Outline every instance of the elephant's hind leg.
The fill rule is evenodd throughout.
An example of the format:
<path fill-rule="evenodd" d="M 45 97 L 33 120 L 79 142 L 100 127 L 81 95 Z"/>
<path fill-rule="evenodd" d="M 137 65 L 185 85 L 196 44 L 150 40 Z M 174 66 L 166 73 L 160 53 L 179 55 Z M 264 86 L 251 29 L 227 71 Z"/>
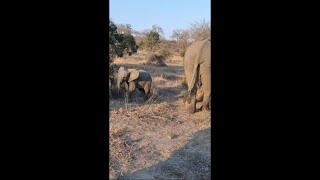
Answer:
<path fill-rule="evenodd" d="M 204 98 L 202 105 L 202 109 L 206 111 L 209 111 L 209 106 L 211 99 L 211 93 L 204 93 L 204 95 L 203 100 Z"/>
<path fill-rule="evenodd" d="M 145 100 L 148 100 L 151 96 L 151 82 L 147 82 L 144 87 L 145 96 Z"/>
<path fill-rule="evenodd" d="M 209 111 L 210 107 L 209 104 L 210 106 L 211 96 L 211 87 L 209 86 L 205 86 L 202 93 L 202 104 L 200 109 L 202 110 Z"/>
<path fill-rule="evenodd" d="M 147 95 L 144 89 L 145 88 L 138 88 L 142 95 L 145 101 L 148 99 Z"/>

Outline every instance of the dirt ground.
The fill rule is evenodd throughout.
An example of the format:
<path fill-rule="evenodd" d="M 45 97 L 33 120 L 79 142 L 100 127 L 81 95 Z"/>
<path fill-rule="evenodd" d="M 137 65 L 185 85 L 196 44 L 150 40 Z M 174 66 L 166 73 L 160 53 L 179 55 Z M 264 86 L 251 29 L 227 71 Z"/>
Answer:
<path fill-rule="evenodd" d="M 182 101 L 182 95 L 187 89 L 182 84 L 184 74 L 182 60 L 179 56 L 172 57 L 166 62 L 167 66 L 161 67 L 143 64 L 144 58 L 142 54 L 127 57 L 116 59 L 115 63 L 130 68 L 134 68 L 143 69 L 151 73 L 153 80 L 153 88 L 154 94 L 153 98 L 146 102 L 139 98 L 131 103 L 126 104 L 123 99 L 110 99 L 109 140 L 109 179 L 143 179 L 147 180 L 156 179 L 211 179 L 211 144 L 210 140 L 211 132 L 211 119 L 210 112 L 198 112 L 191 115 L 185 112 Z"/>

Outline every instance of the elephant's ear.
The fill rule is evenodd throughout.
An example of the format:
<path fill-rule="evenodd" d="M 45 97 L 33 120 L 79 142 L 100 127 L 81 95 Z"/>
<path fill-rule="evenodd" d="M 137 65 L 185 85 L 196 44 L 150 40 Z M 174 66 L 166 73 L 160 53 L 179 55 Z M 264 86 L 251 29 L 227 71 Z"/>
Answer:
<path fill-rule="evenodd" d="M 130 76 L 128 80 L 128 82 L 130 82 L 134 80 L 138 79 L 139 75 L 139 71 L 138 70 L 134 70 L 130 72 Z"/>

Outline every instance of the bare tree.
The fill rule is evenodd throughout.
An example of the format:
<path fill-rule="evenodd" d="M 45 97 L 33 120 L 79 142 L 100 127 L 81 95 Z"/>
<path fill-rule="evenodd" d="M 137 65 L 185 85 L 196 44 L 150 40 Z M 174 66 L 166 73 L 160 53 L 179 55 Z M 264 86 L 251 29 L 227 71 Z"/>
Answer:
<path fill-rule="evenodd" d="M 172 38 L 176 40 L 177 42 L 181 39 L 181 35 L 183 30 L 179 29 L 175 29 L 177 30 L 173 30 L 171 37 Z"/>
<path fill-rule="evenodd" d="M 178 48 L 183 51 L 188 45 L 190 41 L 190 35 L 188 31 L 186 30 L 176 29 L 178 30 L 173 30 L 171 37 L 172 38 L 176 40 Z"/>
<path fill-rule="evenodd" d="M 164 37 L 164 32 L 162 28 L 160 26 L 156 25 L 152 25 L 152 31 L 153 31 L 157 32 L 160 36 Z"/>
<path fill-rule="evenodd" d="M 201 40 L 206 38 L 211 37 L 211 31 L 210 22 L 206 22 L 204 19 L 203 21 L 192 23 L 191 22 L 191 26 L 189 30 L 191 38 L 193 41 L 197 40 Z"/>

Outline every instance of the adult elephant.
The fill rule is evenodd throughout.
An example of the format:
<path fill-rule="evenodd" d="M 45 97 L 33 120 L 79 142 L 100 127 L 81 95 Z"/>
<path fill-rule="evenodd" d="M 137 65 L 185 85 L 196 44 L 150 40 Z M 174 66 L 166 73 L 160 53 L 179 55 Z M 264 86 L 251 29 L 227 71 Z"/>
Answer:
<path fill-rule="evenodd" d="M 202 101 L 202 105 L 201 109 L 209 110 L 209 106 L 211 97 L 211 40 L 212 39 L 208 38 L 203 40 L 192 43 L 187 49 L 185 53 L 184 60 L 184 66 L 186 81 L 188 86 L 188 90 L 184 97 L 183 101 L 186 106 L 188 112 L 193 114 L 196 110 L 196 101 Z M 196 92 L 201 88 L 201 94 Z M 196 94 L 200 94 L 200 96 L 196 98 Z"/>
<path fill-rule="evenodd" d="M 135 69 L 126 70 L 124 67 L 120 67 L 117 74 L 117 87 L 119 91 L 123 90 L 125 94 L 129 101 L 131 101 L 131 97 L 134 91 L 139 90 L 144 96 L 145 100 L 149 99 L 151 96 L 151 88 L 152 80 L 151 75 L 147 72 L 143 70 L 139 70 Z"/>

